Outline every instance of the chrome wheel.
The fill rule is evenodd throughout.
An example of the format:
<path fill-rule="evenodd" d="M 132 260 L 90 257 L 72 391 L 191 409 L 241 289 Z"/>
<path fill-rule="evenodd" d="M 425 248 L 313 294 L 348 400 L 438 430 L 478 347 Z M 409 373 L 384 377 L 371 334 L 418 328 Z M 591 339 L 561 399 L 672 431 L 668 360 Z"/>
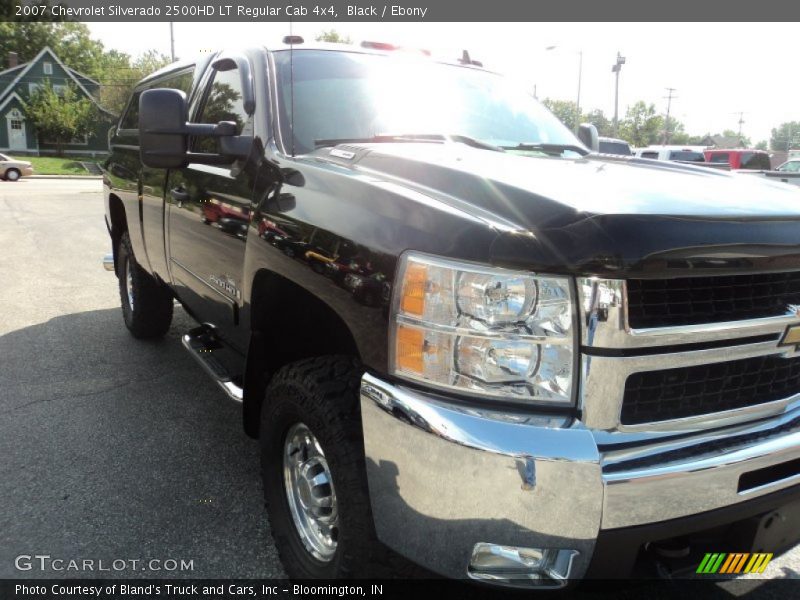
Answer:
<path fill-rule="evenodd" d="M 290 428 L 285 438 L 283 464 L 285 490 L 291 515 L 302 542 L 308 552 L 319 561 L 328 562 L 332 559 L 337 549 L 338 529 L 338 518 L 337 503 L 331 474 L 324 454 L 317 440 L 308 427 L 301 423 L 297 423 Z"/>
<path fill-rule="evenodd" d="M 6 176 L 5 176 L 8 181 L 12 181 L 13 182 L 17 181 L 20 177 L 20 173 L 14 169 L 10 169 L 12 170 L 7 171 Z"/>
<path fill-rule="evenodd" d="M 130 310 L 133 311 L 134 307 L 133 279 L 132 277 L 131 260 L 129 256 L 125 263 L 125 277 L 127 297 L 128 302 Z"/>

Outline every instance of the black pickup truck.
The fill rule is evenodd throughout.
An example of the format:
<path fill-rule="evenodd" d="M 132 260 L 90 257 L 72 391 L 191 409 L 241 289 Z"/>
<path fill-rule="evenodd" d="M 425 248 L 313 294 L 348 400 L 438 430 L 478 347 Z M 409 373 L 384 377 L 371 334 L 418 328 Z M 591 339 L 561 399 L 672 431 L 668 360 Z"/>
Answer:
<path fill-rule="evenodd" d="M 274 47 L 211 54 L 169 66 L 139 83 L 113 135 L 104 173 L 106 220 L 114 252 L 103 261 L 118 276 L 124 322 L 135 338 L 155 338 L 168 332 L 176 299 L 198 323 L 182 342 L 226 394 L 241 404 L 244 430 L 260 440 L 264 487 L 272 533 L 288 576 L 333 578 L 383 574 L 400 555 L 438 575 L 528 586 L 561 586 L 568 580 L 697 570 L 705 553 L 753 553 L 741 570 L 763 570 L 770 558 L 800 540 L 800 199 L 793 188 L 686 165 L 594 154 L 591 127 L 580 140 L 516 84 L 465 59 L 444 64 L 424 55 L 358 46 L 308 45 L 295 40 Z"/>

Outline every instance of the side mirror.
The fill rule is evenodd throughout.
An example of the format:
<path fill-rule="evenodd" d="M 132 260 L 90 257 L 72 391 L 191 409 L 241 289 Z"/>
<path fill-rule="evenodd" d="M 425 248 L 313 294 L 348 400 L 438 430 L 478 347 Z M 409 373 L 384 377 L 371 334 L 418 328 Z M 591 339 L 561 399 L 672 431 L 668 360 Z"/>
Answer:
<path fill-rule="evenodd" d="M 578 137 L 585 146 L 593 152 L 599 152 L 599 137 L 597 128 L 592 124 L 588 123 L 584 123 L 579 125 Z"/>
<path fill-rule="evenodd" d="M 142 92 L 139 99 L 139 117 L 140 157 L 143 164 L 152 168 L 177 168 L 185 166 L 187 161 L 188 137 L 184 130 L 187 120 L 188 110 L 185 92 L 173 89 L 152 89 Z"/>
<path fill-rule="evenodd" d="M 192 162 L 223 165 L 230 164 L 233 158 L 248 157 L 254 142 L 252 136 L 237 136 L 237 123 L 230 121 L 223 121 L 216 124 L 196 124 L 187 122 L 188 108 L 185 93 L 179 90 L 158 88 L 142 92 L 139 99 L 140 160 L 145 166 L 164 169 L 181 168 Z M 220 144 L 221 154 L 188 153 L 188 140 L 190 136 L 208 136 L 222 138 Z"/>

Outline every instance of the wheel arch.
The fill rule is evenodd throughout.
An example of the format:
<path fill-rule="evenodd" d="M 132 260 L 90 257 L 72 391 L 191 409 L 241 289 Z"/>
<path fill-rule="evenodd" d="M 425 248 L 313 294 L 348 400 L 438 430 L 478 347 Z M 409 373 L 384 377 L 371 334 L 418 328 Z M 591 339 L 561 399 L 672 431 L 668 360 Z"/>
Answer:
<path fill-rule="evenodd" d="M 261 269 L 254 276 L 250 297 L 250 341 L 248 347 L 244 378 L 243 421 L 245 432 L 251 437 L 258 438 L 260 414 L 266 388 L 273 375 L 283 366 L 301 360 L 320 356 L 337 355 L 351 356 L 361 360 L 361 354 L 353 332 L 337 311 L 310 291 L 274 271 Z"/>
<path fill-rule="evenodd" d="M 114 193 L 109 194 L 108 205 L 110 224 L 110 233 L 111 237 L 115 271 L 118 275 L 117 261 L 118 263 L 118 248 L 120 239 L 123 233 L 128 230 L 128 224 L 124 206 L 121 199 Z"/>

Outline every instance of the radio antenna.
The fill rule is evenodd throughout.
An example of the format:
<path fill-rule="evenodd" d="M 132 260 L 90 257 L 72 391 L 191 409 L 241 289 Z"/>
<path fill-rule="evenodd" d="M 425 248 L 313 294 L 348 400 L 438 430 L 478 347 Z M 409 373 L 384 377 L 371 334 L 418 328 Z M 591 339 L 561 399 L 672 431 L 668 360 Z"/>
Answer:
<path fill-rule="evenodd" d="M 290 18 L 289 22 L 290 30 L 290 114 L 291 146 L 291 154 L 293 158 L 296 155 L 295 148 L 294 117 L 295 117 L 294 94 L 294 83 L 293 60 L 293 48 L 294 44 L 293 27 L 293 19 Z"/>

